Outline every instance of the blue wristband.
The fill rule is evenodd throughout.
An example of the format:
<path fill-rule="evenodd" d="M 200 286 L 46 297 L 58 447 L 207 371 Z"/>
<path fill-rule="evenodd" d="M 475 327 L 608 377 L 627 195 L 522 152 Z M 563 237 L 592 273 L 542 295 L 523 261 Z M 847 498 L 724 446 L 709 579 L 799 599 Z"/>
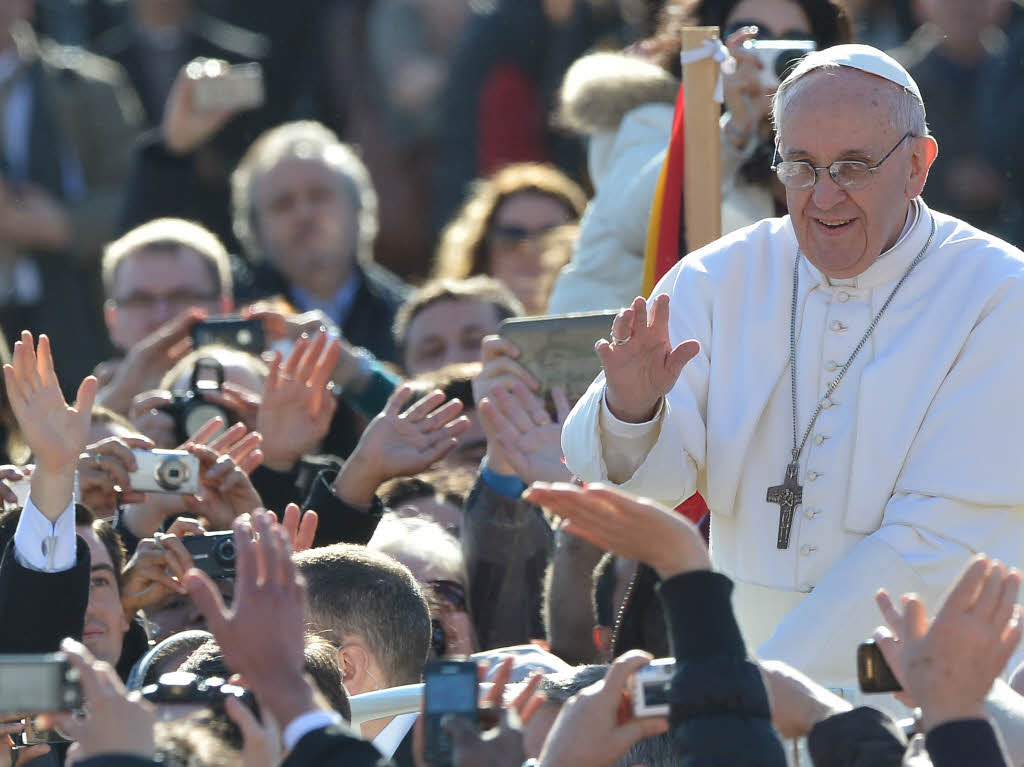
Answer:
<path fill-rule="evenodd" d="M 500 474 L 490 469 L 485 460 L 481 465 L 481 479 L 486 485 L 499 494 L 512 498 L 519 498 L 526 487 L 526 483 L 521 480 L 517 475 L 510 475 Z"/>

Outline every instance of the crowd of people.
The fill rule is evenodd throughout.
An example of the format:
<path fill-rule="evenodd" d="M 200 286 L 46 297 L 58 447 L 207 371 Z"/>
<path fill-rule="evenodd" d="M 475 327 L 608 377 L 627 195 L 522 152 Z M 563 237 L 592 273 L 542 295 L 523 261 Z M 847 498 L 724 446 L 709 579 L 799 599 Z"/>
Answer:
<path fill-rule="evenodd" d="M 1024 500 L 1014 441 L 1024 419 L 1012 386 L 1020 370 L 1012 336 L 1024 317 L 1024 154 L 1015 136 L 1024 126 L 1024 7 L 1020 0 L 305 0 L 0 0 L 0 680 L 21 655 L 57 652 L 78 674 L 82 704 L 48 711 L 10 708 L 0 681 L 0 767 L 79 765 L 503 767 L 1024 765 L 1024 661 L 1019 593 Z M 716 25 L 731 60 L 722 70 L 722 240 L 684 257 L 645 301 L 640 295 L 648 230 L 680 92 L 682 27 Z M 618 313 L 594 349 L 603 372 L 579 400 L 520 361 L 524 352 L 500 332 L 507 319 L 604 310 Z M 420 707 L 426 663 L 469 658 L 479 667 L 478 723 L 451 716 L 441 724 L 454 749 L 449 762 L 429 762 L 431 727 Z M 770 85 L 752 40 L 811 40 L 816 50 Z M 857 646 L 871 639 L 901 689 L 870 696 L 858 689 Z M 654 658 L 674 658 L 658 714 L 641 712 L 635 681 Z"/>

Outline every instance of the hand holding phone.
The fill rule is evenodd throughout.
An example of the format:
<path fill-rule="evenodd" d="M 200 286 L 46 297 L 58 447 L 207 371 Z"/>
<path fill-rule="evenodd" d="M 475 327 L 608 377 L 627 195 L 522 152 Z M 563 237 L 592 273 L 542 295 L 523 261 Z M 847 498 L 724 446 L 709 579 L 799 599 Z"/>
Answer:
<path fill-rule="evenodd" d="M 857 652 L 857 661 L 858 681 L 861 691 L 865 693 L 879 693 L 898 692 L 902 690 L 902 686 L 896 678 L 878 646 L 873 639 L 859 644 Z"/>
<path fill-rule="evenodd" d="M 428 663 L 425 668 L 424 709 L 424 759 L 432 767 L 450 767 L 453 763 L 453 746 L 451 738 L 442 725 L 442 720 L 449 716 L 464 718 L 475 727 L 479 726 L 477 711 L 478 691 L 478 674 L 476 662 L 471 661 L 437 660 Z"/>

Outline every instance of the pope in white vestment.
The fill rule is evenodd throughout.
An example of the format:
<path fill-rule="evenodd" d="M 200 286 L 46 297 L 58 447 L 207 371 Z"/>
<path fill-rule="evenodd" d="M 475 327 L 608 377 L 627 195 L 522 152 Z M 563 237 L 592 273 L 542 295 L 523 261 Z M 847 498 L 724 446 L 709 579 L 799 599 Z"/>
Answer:
<path fill-rule="evenodd" d="M 973 553 L 982 552 L 1019 566 L 1024 542 L 1024 406 L 1020 394 L 1024 367 L 1024 254 L 1001 241 L 928 207 L 914 196 L 896 242 L 852 278 L 829 277 L 801 252 L 792 217 L 764 220 L 688 255 L 661 280 L 651 297 L 670 296 L 668 331 L 672 347 L 693 338 L 701 345 L 650 420 L 632 424 L 611 414 L 603 373 L 573 410 L 562 433 L 567 466 L 585 482 L 603 481 L 674 506 L 699 490 L 712 511 L 712 563 L 735 581 L 734 605 L 748 643 L 761 657 L 784 660 L 830 687 L 856 687 L 855 648 L 882 621 L 872 597 L 881 586 L 893 593 L 916 592 L 934 609 Z M 788 548 L 776 548 L 781 506 L 766 501 L 766 490 L 783 482 L 793 443 L 790 337 L 794 264 L 799 269 L 796 299 L 796 420 L 799 440 L 828 387 L 866 333 L 868 338 L 816 419 L 797 463 L 803 502 L 795 508 Z M 924 252 L 869 335 L 869 327 L 893 289 Z M 832 183 L 819 166 L 816 184 Z"/>

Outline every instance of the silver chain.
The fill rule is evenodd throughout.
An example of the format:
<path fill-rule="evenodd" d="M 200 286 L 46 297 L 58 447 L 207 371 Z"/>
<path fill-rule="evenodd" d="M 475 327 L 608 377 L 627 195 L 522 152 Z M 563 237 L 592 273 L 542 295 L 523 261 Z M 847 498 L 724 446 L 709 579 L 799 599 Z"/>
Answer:
<path fill-rule="evenodd" d="M 857 356 L 871 336 L 882 316 L 912 271 L 921 261 L 932 243 L 936 230 L 935 220 L 931 218 L 931 230 L 927 242 L 895 286 L 871 322 L 867 330 L 835 378 L 830 382 L 818 404 L 798 446 L 797 439 L 796 338 L 796 320 L 798 297 L 799 267 L 801 254 L 798 248 L 794 265 L 790 336 L 790 358 L 792 402 L 793 444 L 792 462 L 796 463 L 823 408 L 825 403 L 838 386 Z"/>

